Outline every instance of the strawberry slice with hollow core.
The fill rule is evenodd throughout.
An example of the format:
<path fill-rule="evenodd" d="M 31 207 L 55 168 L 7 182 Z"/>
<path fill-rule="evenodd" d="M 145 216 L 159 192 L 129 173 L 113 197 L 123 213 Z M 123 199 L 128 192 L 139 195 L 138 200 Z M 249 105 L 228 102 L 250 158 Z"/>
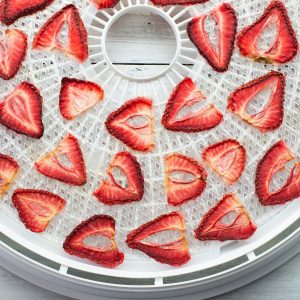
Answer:
<path fill-rule="evenodd" d="M 120 0 L 90 0 L 90 2 L 100 10 L 101 9 L 105 9 L 114 7 L 115 5 L 119 3 Z"/>
<path fill-rule="evenodd" d="M 176 5 L 181 5 L 186 6 L 200 4 L 204 3 L 210 0 L 151 0 L 152 3 L 157 6 L 161 6 Z"/>
<path fill-rule="evenodd" d="M 73 230 L 66 238 L 63 245 L 64 250 L 69 254 L 88 259 L 91 261 L 106 267 L 113 268 L 122 263 L 124 259 L 124 254 L 118 250 L 115 240 L 115 222 L 113 218 L 107 215 L 95 215 L 84 221 L 77 226 Z M 91 240 L 100 237 L 103 239 L 107 240 L 99 242 Z M 91 239 L 90 243 L 87 242 L 87 239 Z"/>
<path fill-rule="evenodd" d="M 0 154 L 0 197 L 4 195 L 8 190 L 14 181 L 19 171 L 19 166 L 17 162 L 11 157 L 3 154 Z"/>
<path fill-rule="evenodd" d="M 186 229 L 183 216 L 178 212 L 172 212 L 172 213 L 159 216 L 159 217 L 149 222 L 142 225 L 128 234 L 126 242 L 130 248 L 140 250 L 159 262 L 168 264 L 174 266 L 180 266 L 190 260 L 190 256 L 186 236 Z M 165 242 L 155 243 L 144 241 L 149 237 L 157 233 L 171 230 L 180 232 L 180 237 L 171 242 Z"/>
<path fill-rule="evenodd" d="M 198 227 L 195 231 L 195 237 L 200 240 L 217 240 L 221 241 L 232 240 L 240 240 L 247 239 L 253 235 L 257 228 L 255 224 L 251 219 L 241 202 L 232 194 L 227 194 L 218 202 L 216 206 L 209 210 L 203 217 Z"/>
<path fill-rule="evenodd" d="M 202 102 L 205 98 L 205 97 L 190 78 L 185 78 L 176 86 L 169 98 L 161 121 L 162 124 L 166 129 L 174 131 L 191 132 L 197 132 L 213 128 L 219 124 L 223 119 L 222 113 L 212 104 L 207 107 L 205 107 L 193 112 L 193 107 L 197 104 Z M 180 115 L 181 111 L 188 109 L 190 110 L 181 116 Z"/>
<path fill-rule="evenodd" d="M 39 159 L 35 164 L 37 170 L 44 175 L 49 177 L 71 185 L 81 186 L 85 184 L 87 180 L 86 169 L 81 149 L 77 138 L 70 134 L 67 134 L 59 143 L 56 148 Z"/>
<path fill-rule="evenodd" d="M 285 168 L 284 164 L 293 159 L 294 159 L 293 155 L 288 148 L 284 141 L 280 140 L 280 141 L 274 144 L 267 152 L 258 164 L 256 171 L 255 185 L 256 193 L 262 205 L 270 205 L 283 204 L 296 198 L 300 197 L 300 162 L 296 163 L 291 171 L 289 176 L 284 185 L 271 193 L 270 188 L 271 181 L 274 175 Z"/>

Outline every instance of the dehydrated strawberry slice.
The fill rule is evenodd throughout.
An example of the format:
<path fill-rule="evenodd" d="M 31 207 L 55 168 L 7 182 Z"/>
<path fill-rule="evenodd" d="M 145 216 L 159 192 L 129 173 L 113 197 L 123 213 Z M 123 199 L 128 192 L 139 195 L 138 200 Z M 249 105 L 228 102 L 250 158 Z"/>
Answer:
<path fill-rule="evenodd" d="M 72 120 L 78 116 L 92 107 L 103 99 L 104 92 L 100 86 L 95 83 L 88 81 L 71 78 L 64 77 L 62 78 L 60 94 L 59 103 L 60 111 L 63 117 L 68 120 Z"/>
<path fill-rule="evenodd" d="M 166 129 L 174 131 L 191 132 L 197 132 L 213 128 L 219 124 L 223 119 L 222 113 L 212 104 L 195 112 L 191 111 L 194 105 L 201 102 L 205 97 L 190 78 L 185 78 L 177 85 L 170 96 L 165 109 L 161 122 Z M 180 112 L 187 108 L 191 109 L 188 113 L 182 116 L 179 116 Z"/>
<path fill-rule="evenodd" d="M 233 139 L 227 139 L 212 145 L 208 147 L 203 151 L 202 156 L 204 161 L 217 173 L 221 176 L 227 184 L 232 184 L 236 182 L 240 177 L 244 169 L 246 161 L 246 151 L 244 147 L 237 141 Z"/>
<path fill-rule="evenodd" d="M 275 0 L 271 2 L 262 15 L 255 23 L 244 28 L 237 36 L 237 43 L 241 54 L 255 60 L 256 61 L 266 63 L 285 63 L 293 59 L 297 53 L 299 47 L 295 32 L 290 21 L 285 7 L 282 1 Z M 273 23 L 277 30 L 277 34 L 272 44 L 271 44 L 266 51 L 259 49 L 259 40 L 264 30 L 268 28 Z"/>
<path fill-rule="evenodd" d="M 1 123 L 8 128 L 14 130 L 15 132 L 23 134 L 33 138 L 40 139 L 43 135 L 44 129 L 42 121 L 42 103 L 43 99 L 38 89 L 32 84 L 27 82 L 23 82 L 16 87 L 9 95 L 5 96 L 3 100 L 0 103 L 0 123 Z"/>
<path fill-rule="evenodd" d="M 78 140 L 72 134 L 67 134 L 64 139 L 60 141 L 56 148 L 39 159 L 35 164 L 37 170 L 44 175 L 49 177 L 71 185 L 81 186 L 85 184 L 87 180 L 86 173 L 86 169 L 81 149 Z"/>
<path fill-rule="evenodd" d="M 154 146 L 153 112 L 152 111 L 152 100 L 144 97 L 139 97 L 128 101 L 118 109 L 110 114 L 107 119 L 105 123 L 107 129 L 109 133 L 121 141 L 134 150 L 146 152 L 152 150 Z"/>
<path fill-rule="evenodd" d="M 119 3 L 120 0 L 90 0 L 90 2 L 96 6 L 99 10 L 102 9 L 110 8 L 114 7 L 117 3 Z"/>
<path fill-rule="evenodd" d="M 296 163 L 293 168 L 285 184 L 274 192 L 270 192 L 270 184 L 273 177 L 276 173 L 284 169 L 284 164 L 293 159 L 294 158 L 284 141 L 280 140 L 270 148 L 258 164 L 257 168 L 256 173 L 255 185 L 256 193 L 262 205 L 270 205 L 283 204 L 296 198 L 300 197 L 300 162 Z"/>
<path fill-rule="evenodd" d="M 233 51 L 237 25 L 237 19 L 235 11 L 229 3 L 224 3 L 212 10 L 212 12 L 208 15 L 203 15 L 194 18 L 188 23 L 187 32 L 190 39 L 194 44 L 200 53 L 207 61 L 215 71 L 224 72 L 228 70 L 229 65 Z M 208 17 L 210 17 L 214 19 L 218 27 L 218 44 L 216 48 L 210 40 L 208 34 L 205 29 L 205 22 Z"/>
<path fill-rule="evenodd" d="M 263 132 L 276 129 L 281 125 L 283 119 L 284 109 L 283 105 L 284 101 L 285 77 L 282 73 L 276 71 L 272 71 L 267 74 L 249 82 L 243 85 L 231 94 L 228 100 L 227 109 L 241 117 L 245 121 Z M 259 112 L 251 115 L 247 113 L 247 108 L 250 101 L 254 99 L 257 95 L 265 89 L 270 89 L 272 94 L 266 106 Z"/>
<path fill-rule="evenodd" d="M 255 224 L 251 219 L 241 202 L 232 194 L 227 194 L 218 202 L 216 206 L 209 210 L 203 217 L 198 227 L 195 231 L 195 237 L 200 240 L 217 240 L 221 241 L 232 240 L 238 240 L 247 239 L 253 235 L 257 228 Z"/>
<path fill-rule="evenodd" d="M 77 226 L 73 230 L 66 238 L 63 245 L 64 250 L 68 253 L 79 257 L 88 259 L 94 262 L 103 266 L 113 268 L 122 263 L 124 259 L 124 254 L 118 250 L 115 240 L 115 222 L 113 218 L 107 215 L 95 215 L 84 221 Z M 96 237 L 99 236 L 105 238 L 109 240 L 109 244 L 101 245 L 89 245 L 85 240 L 88 238 Z"/>
<path fill-rule="evenodd" d="M 4 195 L 7 192 L 11 185 L 14 181 L 19 171 L 19 166 L 17 162 L 11 157 L 3 154 L 0 154 L 0 197 Z"/>
<path fill-rule="evenodd" d="M 51 220 L 65 207 L 66 201 L 59 196 L 49 192 L 41 190 L 23 189 L 19 189 L 14 192 L 12 196 L 12 200 L 14 205 L 18 211 L 20 219 L 28 229 L 34 232 L 43 232 L 46 228 Z"/>
<path fill-rule="evenodd" d="M 157 6 L 161 6 L 176 5 L 181 5 L 186 6 L 200 4 L 204 3 L 210 0 L 151 0 L 152 3 Z"/>
<path fill-rule="evenodd" d="M 80 15 L 76 7 L 72 4 L 66 6 L 56 13 L 43 25 L 35 36 L 33 43 L 32 48 L 38 50 L 57 50 L 74 59 L 78 61 L 78 62 L 82 62 L 86 60 L 88 56 L 87 31 L 80 17 Z M 68 30 L 68 35 L 67 40 L 63 43 L 60 41 L 59 36 L 64 25 L 67 24 Z"/>
<path fill-rule="evenodd" d="M 190 256 L 186 236 L 186 229 L 184 219 L 182 215 L 178 212 L 172 212 L 172 213 L 159 216 L 159 217 L 149 222 L 142 225 L 128 234 L 126 242 L 130 248 L 134 249 L 138 249 L 159 262 L 168 264 L 174 266 L 180 266 L 190 260 Z M 155 234 L 167 230 L 175 230 L 180 232 L 180 237 L 172 242 L 152 243 L 143 240 Z"/>
<path fill-rule="evenodd" d="M 179 205 L 189 200 L 194 199 L 202 194 L 206 186 L 206 182 L 207 174 L 203 167 L 195 160 L 189 157 L 182 155 L 178 153 L 174 153 L 165 157 L 165 180 L 167 195 L 168 203 L 172 205 Z M 182 175 L 188 175 L 193 177 L 191 178 L 177 178 L 173 176 L 177 172 L 184 174 Z"/>
<path fill-rule="evenodd" d="M 142 174 L 141 167 L 135 157 L 128 152 L 118 152 L 115 156 L 109 165 L 108 169 L 105 171 L 108 175 L 110 180 L 103 180 L 98 189 L 94 193 L 98 200 L 108 205 L 123 204 L 128 203 L 134 201 L 138 201 L 142 199 L 144 192 L 144 179 Z M 126 177 L 126 188 L 117 181 L 111 171 L 115 168 L 119 168 Z"/>

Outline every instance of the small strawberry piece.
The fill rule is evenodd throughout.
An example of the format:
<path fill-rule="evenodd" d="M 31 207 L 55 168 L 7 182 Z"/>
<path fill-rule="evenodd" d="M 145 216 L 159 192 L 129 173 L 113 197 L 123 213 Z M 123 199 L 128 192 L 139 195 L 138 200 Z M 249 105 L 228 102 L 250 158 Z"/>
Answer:
<path fill-rule="evenodd" d="M 275 0 L 271 2 L 262 15 L 255 23 L 244 28 L 237 36 L 237 43 L 241 54 L 259 62 L 268 63 L 277 63 L 279 64 L 288 62 L 294 58 L 298 50 L 298 43 L 295 32 L 293 28 L 284 5 L 282 1 Z M 264 51 L 259 49 L 259 39 L 264 30 L 272 24 L 276 25 L 277 31 L 277 35 L 272 43 L 267 50 Z"/>
<path fill-rule="evenodd" d="M 130 100 L 128 100 L 125 104 L 115 111 L 110 114 L 107 119 L 105 123 L 107 129 L 109 133 L 121 141 L 134 150 L 145 152 L 151 151 L 154 146 L 153 112 L 152 109 L 152 100 L 144 97 L 140 97 Z"/>
<path fill-rule="evenodd" d="M 100 10 L 101 9 L 105 9 L 114 7 L 115 5 L 119 3 L 120 0 L 90 0 L 90 2 Z"/>
<path fill-rule="evenodd" d="M 106 267 L 113 268 L 122 263 L 124 259 L 124 254 L 118 250 L 115 240 L 115 222 L 113 218 L 107 215 L 95 215 L 81 223 L 76 227 L 73 230 L 66 238 L 63 245 L 64 250 L 68 253 L 79 257 L 88 259 L 91 261 Z M 89 245 L 85 242 L 85 238 L 100 236 L 106 238 L 110 241 L 109 245 L 99 246 Z"/>
<path fill-rule="evenodd" d="M 85 184 L 87 180 L 86 169 L 81 149 L 78 140 L 72 134 L 67 134 L 64 139 L 60 141 L 56 148 L 39 159 L 35 164 L 37 170 L 44 175 L 49 177 L 71 185 L 81 186 Z"/>
<path fill-rule="evenodd" d="M 203 217 L 198 227 L 195 231 L 195 237 L 200 240 L 217 240 L 221 241 L 232 240 L 241 240 L 250 238 L 253 235 L 257 228 L 255 224 L 251 219 L 241 202 L 232 194 L 227 194 L 218 202 L 216 206 L 209 210 Z M 227 222 L 223 219 L 229 216 L 234 213 L 234 219 Z"/>
<path fill-rule="evenodd" d="M 284 164 L 293 159 L 294 159 L 293 155 L 288 148 L 284 141 L 280 140 L 270 148 L 258 164 L 257 168 L 256 173 L 255 185 L 256 193 L 262 205 L 270 205 L 283 204 L 296 198 L 300 197 L 300 162 L 296 163 L 295 164 L 285 184 L 274 192 L 270 192 L 270 184 L 273 177 L 276 173 L 284 169 Z"/>
<path fill-rule="evenodd" d="M 194 18 L 187 24 L 187 32 L 190 39 L 196 47 L 201 55 L 202 55 L 216 72 L 224 72 L 228 70 L 229 65 L 231 58 L 233 52 L 237 26 L 237 19 L 236 14 L 232 6 L 228 3 L 224 3 L 212 10 L 211 15 L 203 15 Z M 209 17 L 214 19 L 218 27 L 218 44 L 216 48 L 211 42 L 208 34 L 205 29 L 205 20 Z"/>
<path fill-rule="evenodd" d="M 276 71 L 272 71 L 267 74 L 249 82 L 243 85 L 231 94 L 228 100 L 227 109 L 240 117 L 249 124 L 264 132 L 277 129 L 282 123 L 284 112 L 284 104 L 285 76 L 281 73 Z M 247 109 L 249 102 L 255 98 L 258 94 L 266 88 L 270 89 L 272 93 L 266 106 L 259 112 L 251 115 L 247 113 Z"/>
<path fill-rule="evenodd" d="M 208 147 L 203 151 L 202 156 L 204 161 L 218 174 L 224 179 L 225 183 L 230 185 L 235 183 L 240 177 L 244 169 L 246 161 L 246 151 L 244 147 L 237 141 L 233 139 L 227 139 L 212 145 Z"/>
<path fill-rule="evenodd" d="M 201 131 L 208 130 L 217 126 L 223 119 L 222 113 L 218 110 L 214 104 L 208 106 L 194 112 L 191 111 L 186 114 L 182 116 L 178 116 L 181 110 L 187 108 L 191 109 L 195 104 L 200 103 L 205 99 L 205 97 L 190 78 L 185 78 L 177 85 L 170 96 L 165 109 L 161 122 L 164 127 L 169 130 L 175 131 L 190 132 L 197 132 Z"/>
<path fill-rule="evenodd" d="M 23 82 L 16 87 L 10 94 L 4 97 L 0 104 L 0 123 L 1 123 L 8 128 L 14 130 L 15 132 L 23 134 L 33 138 L 40 139 L 43 135 L 44 129 L 42 121 L 42 103 L 43 99 L 38 89 L 32 84 L 27 82 Z"/>
<path fill-rule="evenodd" d="M 210 0 L 151 0 L 152 3 L 157 6 L 161 6 L 176 5 L 180 5 L 185 6 L 201 4 L 206 2 Z"/>
<path fill-rule="evenodd" d="M 41 190 L 23 189 L 17 189 L 12 196 L 12 200 L 15 207 L 18 211 L 20 219 L 24 223 L 25 227 L 34 232 L 43 232 L 46 228 L 51 220 L 65 207 L 66 201 L 57 195 L 46 191 Z"/>
<path fill-rule="evenodd" d="M 88 55 L 87 32 L 83 22 L 77 9 L 73 4 L 71 4 L 66 6 L 56 13 L 43 25 L 35 36 L 33 43 L 32 48 L 38 50 L 57 50 L 74 59 L 81 63 L 87 59 Z M 68 36 L 67 40 L 63 45 L 59 40 L 59 35 L 65 23 L 68 25 Z"/>
<path fill-rule="evenodd" d="M 172 213 L 159 216 L 159 217 L 149 222 L 142 225 L 128 234 L 126 242 L 130 248 L 139 250 L 145 253 L 149 256 L 156 260 L 156 261 L 174 266 L 180 266 L 184 264 L 190 260 L 190 255 L 187 242 L 186 235 L 186 229 L 184 219 L 182 215 L 178 212 L 172 212 Z M 172 242 L 160 243 L 152 243 L 144 241 L 143 240 L 150 236 L 155 234 L 167 230 L 175 230 L 180 232 L 181 236 L 177 239 Z"/>
<path fill-rule="evenodd" d="M 103 180 L 98 189 L 94 193 L 98 200 L 108 205 L 123 204 L 128 203 L 134 201 L 138 201 L 142 199 L 144 192 L 144 179 L 142 174 L 141 167 L 135 157 L 128 152 L 118 152 L 115 156 L 111 162 L 106 172 L 110 180 Z M 124 187 L 116 181 L 112 173 L 113 168 L 119 168 L 126 177 L 127 181 L 126 187 Z"/>
<path fill-rule="evenodd" d="M 14 181 L 19 171 L 19 166 L 17 162 L 12 158 L 9 156 L 2 154 L 0 154 L 0 197 L 4 195 L 8 190 Z"/>
<path fill-rule="evenodd" d="M 168 203 L 175 206 L 180 205 L 189 200 L 195 199 L 202 194 L 206 186 L 207 173 L 201 165 L 195 160 L 189 157 L 182 155 L 178 153 L 173 153 L 165 158 L 165 184 L 166 186 Z M 171 176 L 175 172 L 183 172 L 183 174 L 193 175 L 193 178 L 189 180 L 178 179 Z"/>

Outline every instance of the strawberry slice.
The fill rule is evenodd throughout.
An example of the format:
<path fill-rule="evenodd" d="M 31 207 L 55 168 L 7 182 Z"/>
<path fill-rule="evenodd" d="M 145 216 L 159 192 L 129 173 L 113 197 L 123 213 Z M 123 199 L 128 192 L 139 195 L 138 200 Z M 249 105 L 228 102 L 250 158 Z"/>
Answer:
<path fill-rule="evenodd" d="M 104 96 L 104 92 L 100 86 L 95 83 L 88 81 L 81 80 L 77 79 L 64 77 L 61 82 L 61 86 L 59 102 L 60 110 L 62 116 L 68 120 L 72 120 L 95 105 L 102 100 Z"/>
<path fill-rule="evenodd" d="M 33 43 L 32 48 L 38 50 L 55 50 L 59 51 L 81 63 L 87 59 L 88 55 L 87 32 L 83 22 L 77 9 L 73 4 L 71 4 L 66 6 L 56 13 L 43 25 L 35 36 Z M 59 36 L 64 24 L 67 24 L 68 30 L 68 36 L 67 41 L 63 43 L 59 40 Z"/>
<path fill-rule="evenodd" d="M 267 74 L 251 81 L 243 85 L 231 94 L 228 100 L 227 109 L 240 117 L 249 124 L 264 132 L 276 129 L 281 125 L 284 113 L 284 105 L 285 76 L 281 73 L 276 71 L 272 71 Z M 255 98 L 258 94 L 265 89 L 270 89 L 272 93 L 266 106 L 259 112 L 251 115 L 247 113 L 247 109 L 249 102 Z"/>
<path fill-rule="evenodd" d="M 200 109 L 195 112 L 191 111 L 194 105 L 201 102 L 205 97 L 190 78 L 185 78 L 175 87 L 168 100 L 161 122 L 166 129 L 174 131 L 191 132 L 197 132 L 211 129 L 218 125 L 223 119 L 222 113 L 216 108 L 214 104 Z M 188 107 L 190 111 L 182 116 L 179 116 L 180 112 Z"/>
<path fill-rule="evenodd" d="M 241 240 L 250 238 L 253 235 L 257 228 L 255 224 L 251 219 L 241 202 L 236 198 L 234 194 L 227 194 L 218 202 L 216 206 L 209 210 L 203 217 L 198 227 L 195 231 L 195 237 L 200 240 L 217 240 L 221 241 L 232 240 Z"/>
<path fill-rule="evenodd" d="M 251 25 L 244 28 L 237 36 L 237 44 L 242 55 L 250 58 L 256 61 L 266 63 L 277 63 L 279 64 L 288 62 L 294 58 L 298 50 L 298 43 L 295 32 L 289 19 L 287 11 L 282 1 L 275 0 L 271 2 L 262 15 L 256 22 Z M 264 30 L 272 24 L 276 25 L 277 30 L 277 34 L 273 42 L 266 51 L 259 49 L 259 40 Z"/>
<path fill-rule="evenodd" d="M 15 207 L 18 211 L 19 216 L 21 220 L 24 224 L 26 228 L 34 232 L 43 232 L 46 228 L 51 220 L 65 207 L 66 201 L 57 195 L 46 191 L 41 190 L 23 189 L 17 189 L 12 196 L 12 200 Z"/>
<path fill-rule="evenodd" d="M 124 259 L 124 254 L 118 250 L 115 240 L 115 223 L 114 219 L 110 216 L 106 215 L 95 215 L 81 223 L 76 227 L 73 230 L 66 238 L 63 245 L 64 250 L 68 253 L 79 257 L 88 259 L 91 261 L 101 265 L 107 267 L 113 268 L 122 263 Z M 85 239 L 98 236 L 105 238 L 109 240 L 109 245 L 88 245 Z"/>
<path fill-rule="evenodd" d="M 36 170 L 44 175 L 49 177 L 71 185 L 81 186 L 85 184 L 87 180 L 86 173 L 86 169 L 81 149 L 77 138 L 70 134 L 67 134 L 60 142 L 55 149 L 41 157 L 35 164 Z"/>
<path fill-rule="evenodd" d="M 142 199 L 144 192 L 144 179 L 142 174 L 141 167 L 135 157 L 128 152 L 118 152 L 115 156 L 111 162 L 106 172 L 109 177 L 109 180 L 103 180 L 98 189 L 94 193 L 98 200 L 108 205 L 123 204 L 128 203 L 134 201 L 138 201 Z M 113 168 L 118 168 L 126 177 L 126 187 L 124 187 L 119 183 L 117 181 L 112 173 Z"/>
<path fill-rule="evenodd" d="M 165 157 L 165 181 L 167 196 L 168 203 L 175 206 L 196 198 L 202 194 L 206 186 L 206 182 L 207 174 L 203 167 L 195 160 L 189 157 L 182 155 L 178 153 L 174 153 Z M 192 178 L 175 178 L 171 176 L 176 172 L 180 172 L 184 175 L 192 176 Z"/>
<path fill-rule="evenodd" d="M 152 100 L 144 97 L 140 97 L 133 99 L 129 100 L 123 105 L 118 109 L 110 114 L 107 119 L 105 123 L 107 129 L 109 133 L 121 141 L 134 150 L 146 152 L 152 150 L 154 146 L 153 112 L 152 109 Z"/>
<path fill-rule="evenodd" d="M 14 181 L 19 171 L 19 166 L 17 162 L 11 157 L 3 154 L 0 154 L 0 197 L 4 195 L 8 190 Z"/>
<path fill-rule="evenodd" d="M 296 198 L 300 197 L 300 162 L 296 163 L 295 164 L 285 184 L 274 192 L 270 192 L 270 184 L 273 177 L 276 173 L 284 169 L 284 164 L 293 159 L 294 159 L 293 155 L 288 148 L 284 141 L 280 140 L 271 147 L 257 165 L 255 184 L 256 193 L 262 205 L 270 205 L 283 204 Z"/>
<path fill-rule="evenodd" d="M 218 72 L 224 72 L 228 70 L 229 65 L 231 58 L 233 52 L 237 26 L 237 19 L 235 11 L 229 3 L 224 3 L 212 10 L 212 12 L 208 15 L 203 15 L 194 18 L 187 24 L 187 32 L 190 39 L 196 47 L 201 55 L 204 57 L 213 69 Z M 218 27 L 218 44 L 216 48 L 211 42 L 208 34 L 205 29 L 205 22 L 208 17 L 210 17 L 214 19 Z"/>
<path fill-rule="evenodd" d="M 90 0 L 90 2 L 100 10 L 103 9 L 111 8 L 115 6 L 115 5 L 119 3 L 120 0 Z"/>
<path fill-rule="evenodd" d="M 43 135 L 44 129 L 42 121 L 42 103 L 43 99 L 38 89 L 32 84 L 27 82 L 23 82 L 16 87 L 10 94 L 4 97 L 0 104 L 0 123 L 1 123 L 8 128 L 14 130 L 15 132 L 23 134 L 33 138 L 40 139 Z"/>
<path fill-rule="evenodd" d="M 210 0 L 151 0 L 152 3 L 157 6 L 161 6 L 176 5 L 188 6 L 191 5 L 201 4 L 206 2 Z"/>

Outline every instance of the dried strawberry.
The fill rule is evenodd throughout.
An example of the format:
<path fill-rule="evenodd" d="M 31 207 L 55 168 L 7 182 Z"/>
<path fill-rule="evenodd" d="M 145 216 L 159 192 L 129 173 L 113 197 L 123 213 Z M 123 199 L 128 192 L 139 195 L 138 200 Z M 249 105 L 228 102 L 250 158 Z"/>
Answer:
<path fill-rule="evenodd" d="M 74 228 L 73 230 L 66 238 L 63 245 L 64 250 L 68 253 L 79 257 L 88 259 L 91 261 L 104 266 L 107 267 L 113 268 L 122 263 L 124 259 L 124 254 L 118 250 L 115 240 L 115 222 L 113 218 L 107 215 L 95 215 L 84 221 Z M 86 238 L 95 236 L 94 237 L 100 236 L 108 239 L 110 243 L 107 245 L 100 246 L 96 245 L 88 245 L 85 241 Z"/>
<path fill-rule="evenodd" d="M 130 248 L 134 249 L 138 249 L 159 262 L 168 264 L 174 266 L 180 266 L 190 260 L 190 256 L 186 236 L 186 229 L 184 219 L 182 215 L 178 212 L 172 212 L 172 213 L 159 216 L 159 217 L 149 222 L 142 225 L 128 234 L 126 242 Z M 157 233 L 169 230 L 175 230 L 180 232 L 181 236 L 177 239 L 172 242 L 160 243 L 154 243 L 148 242 L 143 240 Z"/>
<path fill-rule="evenodd" d="M 294 159 L 293 155 L 288 148 L 284 141 L 280 140 L 271 147 L 257 165 L 255 184 L 256 193 L 262 205 L 270 205 L 283 204 L 296 198 L 300 197 L 300 162 L 296 163 L 295 164 L 285 184 L 274 192 L 270 192 L 270 184 L 273 177 L 276 173 L 284 169 L 284 164 L 293 159 Z"/>
<path fill-rule="evenodd" d="M 204 161 L 217 173 L 221 176 L 228 185 L 232 184 L 236 182 L 240 177 L 244 169 L 246 161 L 246 151 L 244 147 L 237 141 L 233 139 L 227 139 L 212 145 L 203 150 L 202 156 Z"/>
<path fill-rule="evenodd" d="M 19 171 L 19 166 L 17 162 L 11 157 L 3 154 L 0 154 L 0 197 L 4 195 L 10 187 L 11 185 L 14 181 Z"/>
<path fill-rule="evenodd" d="M 56 13 L 43 25 L 35 36 L 33 43 L 32 48 L 38 50 L 57 50 L 74 59 L 79 62 L 83 62 L 87 59 L 88 55 L 87 32 L 83 22 L 77 9 L 73 4 L 71 4 L 66 6 Z M 67 40 L 63 45 L 59 40 L 59 35 L 65 23 L 68 25 L 68 36 Z"/>
<path fill-rule="evenodd" d="M 293 28 L 284 5 L 282 1 L 275 0 L 271 2 L 262 15 L 256 22 L 251 25 L 244 28 L 237 36 L 237 44 L 240 50 L 241 54 L 259 62 L 268 63 L 285 63 L 293 59 L 297 53 L 298 49 L 298 42 Z M 273 42 L 268 49 L 264 51 L 259 49 L 259 39 L 265 29 L 272 24 L 276 25 L 277 30 L 277 34 Z"/>
<path fill-rule="evenodd" d="M 42 103 L 43 99 L 38 89 L 32 84 L 27 82 L 23 82 L 16 87 L 10 94 L 4 97 L 0 104 L 0 123 L 1 123 L 8 128 L 13 130 L 18 133 L 26 135 L 30 137 L 38 139 L 42 137 L 44 130 L 42 119 Z"/>
<path fill-rule="evenodd" d="M 90 2 L 96 6 L 99 10 L 101 9 L 105 9 L 114 7 L 115 5 L 119 3 L 120 0 L 90 0 Z"/>
<path fill-rule="evenodd" d="M 201 4 L 206 2 L 210 0 L 151 0 L 152 3 L 157 6 L 161 6 L 176 5 L 181 5 L 185 6 Z"/>
<path fill-rule="evenodd" d="M 107 119 L 105 123 L 107 129 L 109 133 L 121 141 L 134 150 L 146 152 L 152 150 L 154 146 L 153 112 L 152 111 L 152 100 L 144 97 L 139 97 L 128 101 L 118 109 L 110 114 Z"/>
<path fill-rule="evenodd" d="M 241 117 L 245 121 L 258 129 L 262 132 L 273 130 L 280 127 L 283 119 L 284 111 L 284 105 L 285 76 L 281 73 L 276 71 L 272 71 L 267 74 L 249 82 L 243 85 L 231 94 L 228 100 L 227 109 Z M 270 89 L 272 93 L 267 104 L 260 112 L 251 115 L 247 113 L 247 109 L 249 102 L 255 98 L 263 89 Z"/>
<path fill-rule="evenodd" d="M 200 53 L 207 61 L 216 72 L 224 72 L 228 70 L 229 65 L 231 58 L 233 52 L 237 26 L 237 19 L 235 11 L 229 3 L 224 3 L 212 10 L 212 12 L 208 15 L 203 15 L 194 18 L 188 23 L 187 32 L 190 39 L 194 44 Z M 214 19 L 218 27 L 218 43 L 217 48 L 212 44 L 205 29 L 205 20 L 209 17 Z"/>
<path fill-rule="evenodd" d="M 166 186 L 168 203 L 172 205 L 179 205 L 189 200 L 195 199 L 202 194 L 206 186 L 206 182 L 207 174 L 203 167 L 196 161 L 189 157 L 182 155 L 178 153 L 174 153 L 165 157 L 165 182 Z M 193 179 L 181 179 L 172 177 L 176 171 L 184 174 L 193 176 Z"/>
<path fill-rule="evenodd" d="M 44 175 L 49 177 L 71 185 L 81 186 L 85 184 L 87 180 L 86 173 L 86 169 L 81 149 L 77 138 L 70 134 L 67 134 L 60 142 L 55 149 L 41 157 L 35 164 L 37 170 Z"/>
<path fill-rule="evenodd" d="M 165 109 L 161 122 L 164 127 L 169 130 L 175 131 L 192 132 L 197 132 L 210 129 L 218 125 L 223 119 L 222 113 L 216 108 L 214 104 L 203 108 L 195 112 L 191 111 L 184 115 L 180 117 L 177 116 L 183 109 L 187 108 L 191 109 L 195 104 L 200 103 L 205 97 L 190 78 L 185 78 L 177 85 L 170 96 Z"/>
<path fill-rule="evenodd" d="M 28 229 L 34 232 L 43 232 L 46 228 L 51 220 L 65 207 L 66 201 L 57 195 L 46 191 L 41 190 L 23 189 L 17 189 L 12 196 L 12 200 L 14 205 L 18 211 L 20 219 Z"/>
<path fill-rule="evenodd" d="M 218 202 L 216 206 L 209 210 L 203 217 L 198 227 L 195 231 L 195 237 L 200 240 L 217 240 L 221 241 L 232 240 L 238 240 L 247 239 L 253 235 L 257 228 L 255 224 L 251 219 L 241 202 L 232 194 L 227 194 Z M 234 214 L 232 219 L 234 220 L 230 220 L 230 215 Z M 224 218 L 229 218 L 228 223 Z"/>

